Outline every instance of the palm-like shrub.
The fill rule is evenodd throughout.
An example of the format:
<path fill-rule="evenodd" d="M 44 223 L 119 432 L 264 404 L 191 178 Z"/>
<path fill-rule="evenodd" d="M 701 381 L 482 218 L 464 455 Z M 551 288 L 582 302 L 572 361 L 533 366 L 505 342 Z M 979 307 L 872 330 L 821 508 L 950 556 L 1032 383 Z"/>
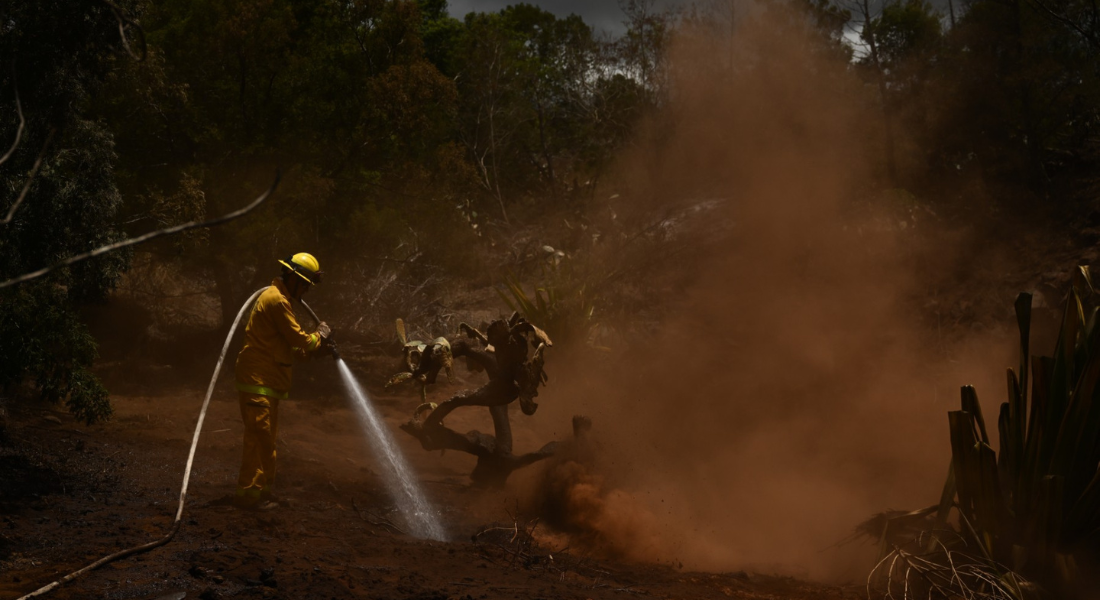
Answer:
<path fill-rule="evenodd" d="M 1078 267 L 1063 315 L 1058 341 L 1051 356 L 1029 356 L 1032 295 L 1022 292 L 1014 303 L 1020 334 L 1021 364 L 1007 373 L 1008 400 L 1001 404 L 997 424 L 1000 451 L 994 451 L 975 389 L 964 385 L 961 410 L 948 412 L 953 459 L 939 505 L 908 513 L 882 514 L 862 525 L 861 531 L 878 536 L 884 544 L 883 558 L 872 573 L 868 585 L 889 594 L 974 598 L 1018 598 L 1072 587 L 1080 574 L 1079 561 L 1100 549 L 1100 331 L 1096 293 L 1087 267 Z"/>

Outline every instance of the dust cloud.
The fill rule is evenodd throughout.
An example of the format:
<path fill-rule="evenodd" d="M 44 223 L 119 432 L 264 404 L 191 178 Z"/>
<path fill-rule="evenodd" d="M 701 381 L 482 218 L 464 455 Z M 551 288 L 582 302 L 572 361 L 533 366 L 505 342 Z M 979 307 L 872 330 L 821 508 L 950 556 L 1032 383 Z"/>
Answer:
<path fill-rule="evenodd" d="M 633 558 L 662 561 L 705 570 L 755 569 L 830 580 L 863 579 L 876 549 L 868 543 L 837 544 L 874 513 L 890 508 L 914 509 L 936 503 L 950 461 L 946 411 L 957 407 L 959 385 L 976 384 L 990 415 L 1004 392 L 1004 368 L 1019 360 L 1006 327 L 968 336 L 966 342 L 938 343 L 919 313 L 938 266 L 965 261 L 952 247 L 928 243 L 907 212 L 871 193 L 879 166 L 880 114 L 846 64 L 800 35 L 796 27 L 762 19 L 740 29 L 726 52 L 698 39 L 678 40 L 668 73 L 673 127 L 655 133 L 621 162 L 623 210 L 649 210 L 667 200 L 690 197 L 723 199 L 703 221 L 730 223 L 730 234 L 691 264 L 676 264 L 692 275 L 648 347 L 597 366 L 558 355 L 549 364 L 553 381 L 543 394 L 536 436 L 543 440 L 574 413 L 592 416 L 596 458 L 583 464 L 568 460 L 547 467 L 536 493 L 568 506 L 566 525 L 601 540 L 596 549 Z M 723 55 L 752 68 L 730 71 Z"/>

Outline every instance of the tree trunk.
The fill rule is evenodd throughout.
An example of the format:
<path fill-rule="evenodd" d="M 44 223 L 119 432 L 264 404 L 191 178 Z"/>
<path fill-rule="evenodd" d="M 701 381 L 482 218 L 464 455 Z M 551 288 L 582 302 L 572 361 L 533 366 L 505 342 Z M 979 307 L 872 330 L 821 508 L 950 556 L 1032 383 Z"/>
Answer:
<path fill-rule="evenodd" d="M 885 76 L 881 62 L 873 29 L 868 30 L 872 25 L 868 0 L 863 0 L 861 7 L 863 14 L 865 31 L 879 90 L 884 122 L 885 134 L 885 155 L 888 180 L 892 187 L 898 187 L 898 177 L 895 159 L 895 144 L 892 115 Z"/>
<path fill-rule="evenodd" d="M 232 323 L 239 309 L 240 298 L 236 284 L 236 278 L 230 271 L 227 265 L 222 261 L 214 260 L 211 269 L 220 304 L 221 320 L 221 327 L 226 330 Z"/>
<path fill-rule="evenodd" d="M 553 168 L 552 158 L 548 147 L 545 130 L 545 116 L 541 100 L 536 100 L 540 144 L 543 157 L 546 163 L 546 176 L 549 182 L 552 197 L 556 199 L 558 198 L 556 179 Z"/>
<path fill-rule="evenodd" d="M 494 423 L 495 436 L 482 433 L 476 430 L 461 434 L 443 425 L 440 419 L 433 419 L 434 413 L 423 421 L 413 419 L 400 426 L 402 430 L 417 438 L 425 450 L 451 449 L 475 455 L 478 459 L 470 478 L 477 484 L 495 487 L 503 486 L 510 474 L 518 469 L 557 454 L 561 442 L 549 442 L 537 451 L 517 456 L 512 453 L 512 434 L 508 412 L 508 403 L 488 407 Z"/>

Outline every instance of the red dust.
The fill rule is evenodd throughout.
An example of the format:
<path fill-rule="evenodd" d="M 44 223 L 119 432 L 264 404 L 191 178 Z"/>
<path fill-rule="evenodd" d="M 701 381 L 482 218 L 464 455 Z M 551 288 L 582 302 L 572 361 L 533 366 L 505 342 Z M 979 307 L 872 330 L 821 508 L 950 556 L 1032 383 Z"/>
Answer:
<path fill-rule="evenodd" d="M 672 562 L 703 570 L 759 569 L 820 578 L 863 579 L 876 549 L 868 544 L 839 545 L 859 522 L 886 508 L 919 508 L 936 502 L 949 462 L 946 411 L 958 405 L 958 386 L 971 383 L 991 398 L 1003 393 L 1003 368 L 1018 361 L 1008 324 L 968 336 L 964 345 L 940 337 L 928 318 L 946 267 L 968 264 L 955 247 L 938 245 L 907 194 L 878 187 L 877 111 L 849 66 L 799 34 L 796 27 L 765 16 L 741 28 L 733 38 L 737 69 L 722 67 L 712 44 L 685 38 L 674 46 L 669 73 L 669 109 L 676 127 L 654 123 L 651 139 L 621 161 L 622 215 L 693 203 L 692 198 L 722 198 L 700 231 L 719 222 L 730 223 L 730 235 L 691 265 L 678 260 L 675 269 L 691 273 L 689 286 L 677 291 L 672 311 L 645 350 L 597 368 L 582 362 L 563 368 L 561 358 L 551 358 L 553 384 L 545 390 L 532 438 L 544 439 L 572 413 L 590 415 L 602 449 L 592 464 L 555 464 L 532 492 L 568 508 L 563 524 L 588 532 L 593 549 L 637 559 Z"/>

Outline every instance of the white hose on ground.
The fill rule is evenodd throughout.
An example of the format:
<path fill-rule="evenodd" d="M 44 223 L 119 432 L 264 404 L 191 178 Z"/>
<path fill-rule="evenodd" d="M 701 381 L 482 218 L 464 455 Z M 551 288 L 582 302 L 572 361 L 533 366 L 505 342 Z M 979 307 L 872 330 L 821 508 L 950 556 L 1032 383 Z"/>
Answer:
<path fill-rule="evenodd" d="M 190 475 L 198 441 L 213 391 L 234 334 L 242 318 L 258 297 L 268 287 L 264 287 L 254 293 L 242 306 L 231 327 L 224 343 L 206 394 L 195 428 L 181 487 L 178 508 L 171 529 L 164 537 L 148 543 L 123 550 L 102 558 L 45 586 L 18 599 L 23 600 L 45 594 L 62 585 L 77 578 L 87 572 L 124 557 L 154 549 L 170 541 L 178 531 L 180 527 Z"/>

